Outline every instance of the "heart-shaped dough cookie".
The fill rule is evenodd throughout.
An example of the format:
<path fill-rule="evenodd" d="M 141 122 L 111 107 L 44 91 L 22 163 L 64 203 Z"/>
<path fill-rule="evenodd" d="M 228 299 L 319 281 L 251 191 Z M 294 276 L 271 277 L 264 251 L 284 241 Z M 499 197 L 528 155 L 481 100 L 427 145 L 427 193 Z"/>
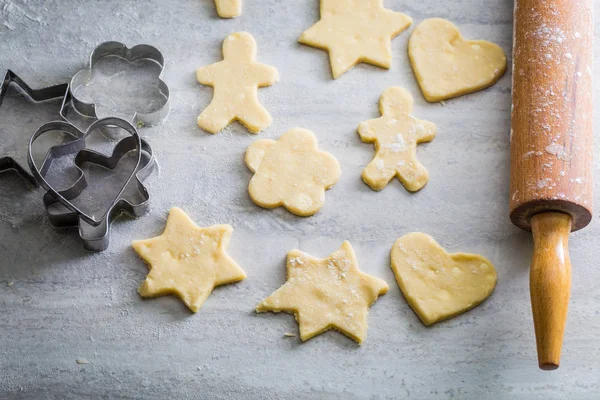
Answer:
<path fill-rule="evenodd" d="M 497 276 L 494 266 L 484 257 L 473 254 L 459 253 L 449 254 L 431 237 L 422 233 L 410 233 L 400 238 L 395 242 L 391 251 L 391 265 L 401 291 L 411 307 L 426 326 L 453 317 L 479 305 L 491 295 L 497 282 Z"/>
<path fill-rule="evenodd" d="M 430 102 L 436 102 L 474 92 L 489 87 L 498 81 L 506 71 L 506 57 L 502 49 L 494 43 L 481 40 L 471 41 L 463 38 L 456 26 L 446 20 L 438 18 L 425 20 L 417 26 L 410 37 L 408 51 L 412 66 L 421 89 L 426 100 Z"/>

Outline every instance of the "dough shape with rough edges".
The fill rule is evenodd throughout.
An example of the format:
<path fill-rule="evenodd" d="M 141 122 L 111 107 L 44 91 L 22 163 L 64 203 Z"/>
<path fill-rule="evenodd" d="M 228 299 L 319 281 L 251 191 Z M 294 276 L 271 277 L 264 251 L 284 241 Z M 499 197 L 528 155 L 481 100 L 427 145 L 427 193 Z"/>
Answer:
<path fill-rule="evenodd" d="M 149 266 L 149 274 L 138 290 L 141 297 L 156 297 L 173 294 L 177 296 L 194 312 L 198 312 L 205 300 L 216 286 L 236 282 L 246 278 L 246 273 L 225 253 L 233 231 L 230 225 L 216 225 L 205 228 L 198 227 L 180 208 L 173 208 L 170 212 L 167 221 L 165 230 L 162 235 L 150 239 L 133 241 L 132 246 L 135 251 Z"/>
<path fill-rule="evenodd" d="M 215 4 L 219 17 L 228 19 L 229 18 L 235 18 L 241 15 L 242 11 L 242 0 L 215 0 Z"/>
<path fill-rule="evenodd" d="M 251 199 L 259 206 L 270 209 L 282 206 L 294 214 L 300 216 L 311 216 L 320 210 L 325 200 L 325 191 L 337 183 L 341 174 L 339 163 L 331 154 L 318 149 L 318 143 L 314 134 L 309 130 L 298 128 L 294 128 L 285 133 L 276 141 L 268 139 L 258 140 L 248 147 L 245 156 L 245 162 L 247 166 L 254 174 L 248 188 Z"/>
<path fill-rule="evenodd" d="M 366 339 L 368 308 L 377 300 L 378 296 L 387 293 L 389 287 L 385 281 L 359 271 L 357 260 L 351 244 L 345 240 L 339 249 L 325 259 L 316 258 L 298 250 L 291 250 L 287 256 L 287 281 L 282 287 L 257 305 L 256 312 L 282 312 L 293 313 L 299 325 L 300 336 L 303 342 L 330 329 L 335 329 L 361 344 Z"/>
<path fill-rule="evenodd" d="M 428 180 L 428 172 L 416 158 L 416 152 L 417 144 L 432 141 L 436 134 L 436 125 L 430 122 L 414 118 L 411 114 L 413 106 L 413 98 L 405 89 L 398 87 L 390 87 L 383 92 L 379 104 L 381 117 L 361 123 L 357 129 L 363 143 L 375 143 L 375 157 L 362 172 L 362 178 L 372 189 L 377 191 L 382 190 L 396 175 L 407 190 L 414 192 L 424 187 Z"/>
<path fill-rule="evenodd" d="M 223 50 L 224 60 L 208 66 L 200 68 L 196 71 L 196 76 L 199 83 L 214 87 L 214 93 L 213 100 L 198 118 L 198 125 L 207 132 L 218 133 L 234 121 L 238 121 L 253 133 L 257 133 L 269 126 L 272 121 L 271 117 L 264 107 L 259 102 L 257 92 L 259 87 L 269 86 L 277 82 L 279 78 L 277 70 L 270 66 L 255 62 L 257 46 L 256 42 L 250 34 L 245 32 L 237 32 L 229 35 L 223 42 Z"/>
<path fill-rule="evenodd" d="M 426 100 L 430 102 L 436 102 L 456 97 L 484 89 L 496 83 L 505 73 L 507 64 L 506 57 L 502 49 L 496 44 L 482 40 L 466 40 L 462 37 L 458 28 L 448 21 L 440 18 L 426 19 L 414 29 L 409 40 L 408 50 L 411 63 L 422 92 Z"/>
<path fill-rule="evenodd" d="M 410 233 L 396 240 L 391 251 L 391 266 L 399 286 L 405 298 L 422 322 L 427 326 L 463 313 L 479 305 L 491 295 L 496 285 L 497 279 L 496 270 L 490 261 L 479 255 L 463 253 L 448 254 L 432 237 L 422 233 Z"/>
<path fill-rule="evenodd" d="M 362 62 L 389 69 L 392 60 L 391 43 L 392 39 L 412 24 L 412 19 L 403 13 L 391 11 L 383 7 L 383 0 L 321 0 L 320 7 L 321 20 L 300 35 L 300 43 L 328 51 L 333 77 L 337 78 L 357 64 Z"/>

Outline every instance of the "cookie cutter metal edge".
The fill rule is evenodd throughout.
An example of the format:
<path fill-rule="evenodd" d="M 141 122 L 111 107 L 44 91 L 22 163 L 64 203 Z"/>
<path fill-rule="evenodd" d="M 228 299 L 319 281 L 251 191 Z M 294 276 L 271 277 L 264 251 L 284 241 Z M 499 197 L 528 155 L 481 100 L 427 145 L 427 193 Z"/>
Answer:
<path fill-rule="evenodd" d="M 110 239 L 110 221 L 114 220 L 123 212 L 135 217 L 139 217 L 143 215 L 148 211 L 149 205 L 149 195 L 145 186 L 142 182 L 150 175 L 156 165 L 156 162 L 150 145 L 142 138 L 142 152 L 148 154 L 147 160 L 142 160 L 138 169 L 135 173 L 137 190 L 142 194 L 142 201 L 137 203 L 132 202 L 127 199 L 122 199 L 115 205 L 109 218 L 103 219 L 101 224 L 96 227 L 88 224 L 77 215 L 69 210 L 65 213 L 52 213 L 50 210 L 53 205 L 59 202 L 51 194 L 46 193 L 43 198 L 44 205 L 47 211 L 48 218 L 53 226 L 60 228 L 79 227 L 79 236 L 83 239 L 84 246 L 87 250 L 96 251 L 100 251 L 104 250 L 108 247 Z"/>
<path fill-rule="evenodd" d="M 74 92 L 80 87 L 90 82 L 93 77 L 93 70 L 96 63 L 104 57 L 118 57 L 131 63 L 142 60 L 149 60 L 154 62 L 160 66 L 161 70 L 158 77 L 158 88 L 165 99 L 164 104 L 156 110 L 146 113 L 135 111 L 133 116 L 128 121 L 136 125 L 142 125 L 151 126 L 156 125 L 162 122 L 167 118 L 170 111 L 169 99 L 170 95 L 169 88 L 162 78 L 164 72 L 165 66 L 164 58 L 161 52 L 153 46 L 145 44 L 136 45 L 130 49 L 125 44 L 114 41 L 109 41 L 99 44 L 93 51 L 90 57 L 89 66 L 75 74 L 70 82 L 67 94 L 64 99 L 60 114 L 62 118 L 68 121 L 67 110 L 71 103 L 71 108 L 81 115 L 88 118 L 98 119 L 96 111 L 96 104 L 82 101 L 77 98 Z"/>
<path fill-rule="evenodd" d="M 83 241 L 85 249 L 92 251 L 103 251 L 108 247 L 110 240 L 110 228 L 113 220 L 123 212 L 127 213 L 135 217 L 143 215 L 148 209 L 150 196 L 142 181 L 150 174 L 154 167 L 155 161 L 150 145 L 140 137 L 135 127 L 127 121 L 117 118 L 106 118 L 95 121 L 85 132 L 65 121 L 55 121 L 43 125 L 32 135 L 28 149 L 28 161 L 34 177 L 47 192 L 44 196 L 44 204 L 51 223 L 57 227 L 79 227 L 79 235 Z M 82 211 L 70 201 L 80 195 L 87 186 L 87 182 L 81 166 L 83 163 L 90 162 L 113 170 L 123 156 L 133 150 L 137 150 L 137 158 L 135 167 L 100 219 L 95 218 Z M 57 190 L 46 181 L 45 176 L 54 160 L 61 156 L 77 152 L 75 163 L 79 175 L 75 183 L 63 190 Z M 131 135 L 119 141 L 109 157 L 96 151 L 86 149 L 85 138 L 93 131 L 108 126 L 122 128 Z M 53 146 L 48 152 L 40 168 L 33 159 L 32 147 L 38 137 L 52 130 L 59 130 L 70 135 L 73 140 L 61 145 Z M 124 193 L 134 179 L 138 190 L 142 195 L 142 202 L 134 203 L 124 197 Z M 55 203 L 59 203 L 69 211 L 59 214 L 52 214 L 49 209 Z M 149 157 L 145 163 L 142 159 L 144 151 Z"/>
<path fill-rule="evenodd" d="M 9 69 L 5 73 L 2 84 L 0 86 L 0 108 L 11 83 L 19 87 L 30 100 L 35 103 L 39 103 L 50 100 L 67 97 L 68 88 L 68 84 L 61 84 L 39 89 L 33 89 L 15 73 Z M 27 181 L 35 187 L 38 187 L 39 185 L 34 176 L 13 158 L 9 156 L 0 157 L 0 173 L 10 170 L 14 170 Z M 64 99 L 60 111 L 61 117 L 62 115 L 64 104 Z"/>

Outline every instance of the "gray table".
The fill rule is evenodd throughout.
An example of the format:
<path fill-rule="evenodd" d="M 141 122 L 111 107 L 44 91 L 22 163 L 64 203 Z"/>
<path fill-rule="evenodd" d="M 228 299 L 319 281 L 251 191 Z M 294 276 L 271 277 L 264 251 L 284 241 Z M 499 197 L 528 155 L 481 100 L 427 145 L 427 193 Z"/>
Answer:
<path fill-rule="evenodd" d="M 595 219 L 587 229 L 572 236 L 573 292 L 560 370 L 548 374 L 537 369 L 528 291 L 528 267 L 532 246 L 530 235 L 512 226 L 508 219 L 510 72 L 489 90 L 439 104 L 427 104 L 419 93 L 406 54 L 408 31 L 393 41 L 394 63 L 389 71 L 362 64 L 334 82 L 330 77 L 327 53 L 295 43 L 300 33 L 318 19 L 318 0 L 247 0 L 241 19 L 218 20 L 210 0 L 144 1 L 0 0 L 0 71 L 10 67 L 35 87 L 64 82 L 82 67 L 94 45 L 107 40 L 153 44 L 163 52 L 167 61 L 166 80 L 171 87 L 172 111 L 166 124 L 141 131 L 156 150 L 161 172 L 149 181 L 153 207 L 148 215 L 136 221 L 124 220 L 114 224 L 111 248 L 102 254 L 85 253 L 76 234 L 55 231 L 48 223 L 39 202 L 40 192 L 27 192 L 13 176 L 0 176 L 0 206 L 0 399 L 157 399 L 174 398 L 227 399 L 327 398 L 512 399 L 597 399 L 600 395 L 600 268 L 600 227 Z M 341 180 L 327 195 L 326 205 L 318 215 L 302 220 L 283 210 L 265 211 L 252 204 L 246 189 L 251 175 L 242 162 L 245 148 L 257 138 L 237 124 L 214 136 L 197 129 L 196 117 L 210 101 L 212 91 L 195 83 L 194 69 L 221 60 L 221 41 L 229 32 L 244 30 L 253 34 L 259 44 L 259 60 L 279 68 L 281 82 L 259 94 L 275 120 L 260 138 L 276 138 L 295 125 L 315 131 L 323 148 L 338 157 L 343 171 Z M 362 348 L 338 333 L 329 332 L 304 343 L 283 333 L 298 331 L 292 315 L 254 314 L 254 305 L 285 282 L 285 253 L 295 247 L 322 258 L 336 249 L 345 238 L 354 245 L 362 270 L 387 280 L 391 289 L 370 311 L 368 337 Z M 148 269 L 129 247 L 130 240 L 155 236 L 162 231 L 169 207 L 183 207 L 198 224 L 230 223 L 235 229 L 229 252 L 248 273 L 247 281 L 216 289 L 198 314 L 193 315 L 173 296 L 144 301 L 135 292 Z M 389 250 L 394 240 L 409 231 L 423 231 L 435 237 L 448 250 L 480 253 L 490 258 L 498 269 L 499 284 L 490 300 L 472 312 L 425 329 L 403 299 L 389 267 Z M 372 192 L 360 179 L 360 172 L 373 155 L 372 146 L 361 143 L 355 131 L 359 122 L 378 116 L 377 101 L 382 91 L 393 84 L 405 87 L 415 95 L 415 116 L 437 123 L 440 132 L 433 143 L 419 147 L 418 156 L 430 172 L 430 183 L 418 194 L 408 194 L 397 181 L 379 193 Z M 385 6 L 411 15 L 416 23 L 427 17 L 445 17 L 457 23 L 466 37 L 493 40 L 511 55 L 512 0 L 385 1 Z"/>

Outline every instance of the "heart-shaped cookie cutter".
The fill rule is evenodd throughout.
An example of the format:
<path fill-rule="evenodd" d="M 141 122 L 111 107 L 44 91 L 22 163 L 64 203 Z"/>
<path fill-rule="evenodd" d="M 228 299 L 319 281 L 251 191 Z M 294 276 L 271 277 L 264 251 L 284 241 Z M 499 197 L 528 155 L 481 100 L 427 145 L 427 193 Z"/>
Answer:
<path fill-rule="evenodd" d="M 66 98 L 68 86 L 66 83 L 40 89 L 33 89 L 11 70 L 7 70 L 0 86 L 0 107 L 11 84 L 16 85 L 29 99 L 32 103 L 39 103 L 60 98 Z M 14 170 L 27 181 L 37 188 L 38 184 L 33 175 L 26 170 L 25 166 L 19 164 L 13 157 L 0 155 L 0 173 L 9 170 Z M 64 100 L 61 109 L 61 113 L 64 106 Z M 65 108 L 65 114 L 69 108 Z"/>
<path fill-rule="evenodd" d="M 155 164 L 151 148 L 148 143 L 141 139 L 135 127 L 129 122 L 119 118 L 105 118 L 93 122 L 85 132 L 67 122 L 55 121 L 42 125 L 31 137 L 28 150 L 28 162 L 34 177 L 47 192 L 44 197 L 44 204 L 51 223 L 57 227 L 77 227 L 86 249 L 92 251 L 103 251 L 108 247 L 110 240 L 110 227 L 113 220 L 123 212 L 138 218 L 148 210 L 149 194 L 142 182 L 151 172 Z M 136 151 L 136 163 L 127 179 L 111 202 L 105 209 L 105 213 L 99 218 L 89 215 L 71 202 L 82 193 L 88 185 L 82 167 L 83 163 L 93 163 L 109 169 L 114 169 L 121 158 L 132 151 Z M 69 154 L 76 154 L 75 161 L 78 177 L 72 185 L 62 190 L 57 190 L 47 181 L 46 176 L 54 160 Z M 86 137 L 92 132 L 104 128 L 120 128 L 130 135 L 115 144 L 111 157 L 86 148 Z M 70 136 L 70 140 L 63 144 L 51 147 L 40 167 L 35 161 L 32 149 L 36 140 L 49 131 L 60 131 Z M 128 199 L 124 193 L 133 180 L 142 199 L 138 202 Z M 148 156 L 146 160 L 142 159 L 145 152 Z"/>
<path fill-rule="evenodd" d="M 109 57 L 118 57 L 130 63 L 143 60 L 149 60 L 157 64 L 160 68 L 160 72 L 158 76 L 158 88 L 160 92 L 164 97 L 164 103 L 156 110 L 149 112 L 144 112 L 136 111 L 129 121 L 138 126 L 150 126 L 158 124 L 166 119 L 170 111 L 169 102 L 169 90 L 167 85 L 162 79 L 165 66 L 164 58 L 162 54 L 159 50 L 152 46 L 145 44 L 136 45 L 130 49 L 124 43 L 112 41 L 102 43 L 95 48 L 90 57 L 90 62 L 88 67 L 79 71 L 71 80 L 67 94 L 65 97 L 61 111 L 61 115 L 65 120 L 69 120 L 66 110 L 71 108 L 84 117 L 96 120 L 98 118 L 95 103 L 88 103 L 77 98 L 75 91 L 80 87 L 88 84 L 92 81 L 95 65 L 104 58 Z"/>

